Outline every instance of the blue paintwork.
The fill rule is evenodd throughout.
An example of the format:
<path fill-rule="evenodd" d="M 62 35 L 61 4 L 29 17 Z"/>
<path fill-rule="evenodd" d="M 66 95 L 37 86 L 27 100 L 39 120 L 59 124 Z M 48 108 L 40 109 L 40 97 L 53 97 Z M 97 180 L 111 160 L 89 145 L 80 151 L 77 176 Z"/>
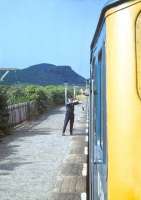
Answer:
<path fill-rule="evenodd" d="M 103 197 L 104 200 L 108 199 L 107 198 L 107 186 L 106 182 L 107 164 L 106 159 L 107 161 L 106 146 L 106 95 L 106 77 L 105 48 L 106 31 L 106 27 L 104 23 L 102 29 L 100 32 L 98 39 L 96 43 L 91 50 L 91 58 L 92 56 L 91 63 L 91 78 L 94 79 L 94 84 L 95 84 L 94 88 L 96 89 L 96 93 L 94 97 L 94 109 L 92 106 L 91 109 L 93 108 L 92 113 L 96 113 L 96 117 L 94 122 L 95 130 L 91 130 L 91 134 L 95 136 L 90 138 L 94 140 L 91 143 L 91 147 L 93 148 L 94 154 L 94 159 L 97 163 L 99 161 L 102 163 L 97 164 L 97 167 L 93 169 L 93 174 L 95 174 L 96 179 L 94 179 L 94 185 L 98 185 L 100 184 L 98 178 L 99 176 L 101 180 L 101 190 Z M 94 187 L 94 197 L 90 199 L 94 199 L 101 200 L 100 195 L 97 188 Z M 100 52 L 102 52 L 102 58 L 98 59 Z M 96 135 L 94 135 L 94 132 L 96 132 Z"/>
<path fill-rule="evenodd" d="M 127 2 L 130 0 L 124 0 L 124 3 L 123 0 L 111 0 L 109 1 L 104 5 L 102 10 L 101 11 L 101 15 L 100 15 L 96 30 L 91 44 L 91 49 L 94 47 L 97 42 L 98 37 L 99 39 L 99 33 L 100 35 L 101 31 L 104 21 L 106 11 L 114 7 Z"/>
<path fill-rule="evenodd" d="M 105 90 L 101 88 L 101 76 L 103 80 L 103 59 L 101 64 L 99 63 L 98 62 L 98 55 L 104 44 L 105 40 L 106 29 L 105 25 L 104 25 L 102 30 L 95 47 L 96 48 L 92 49 L 92 57 L 95 57 L 95 63 L 93 67 L 94 68 L 95 66 L 95 71 L 94 69 L 92 70 L 95 75 L 94 80 L 95 78 L 95 86 L 97 93 L 97 95 L 95 95 L 95 99 L 96 115 L 96 123 L 95 121 L 96 127 L 96 133 L 97 141 L 100 141 L 101 137 L 101 132 L 103 128 L 103 122 L 101 122 L 102 118 L 102 114 L 101 116 L 102 111 L 101 108 L 103 109 L 101 105 L 103 100 L 103 94 L 101 94 L 101 91 Z M 105 121 L 104 123 L 106 123 Z"/>
<path fill-rule="evenodd" d="M 106 6 L 110 6 L 111 4 L 120 2 L 123 3 L 123 1 L 119 0 L 109 0 L 109 2 L 108 0 L 104 6 L 105 7 Z"/>

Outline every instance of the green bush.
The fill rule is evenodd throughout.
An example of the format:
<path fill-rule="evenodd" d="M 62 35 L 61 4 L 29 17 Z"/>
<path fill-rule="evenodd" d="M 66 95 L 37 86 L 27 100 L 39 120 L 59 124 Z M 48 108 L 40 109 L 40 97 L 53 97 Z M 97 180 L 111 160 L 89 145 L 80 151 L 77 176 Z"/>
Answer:
<path fill-rule="evenodd" d="M 3 91 L 3 95 L 5 93 L 7 97 L 7 101 L 8 105 L 16 104 L 24 102 L 33 101 L 35 101 L 37 104 L 38 114 L 42 113 L 47 110 L 48 107 L 56 105 L 60 105 L 64 104 L 64 86 L 62 85 L 57 86 L 51 85 L 46 86 L 30 85 L 23 85 L 5 86 L 1 85 L 0 88 L 1 91 Z M 72 87 L 68 87 L 68 95 L 73 94 L 73 90 Z"/>
<path fill-rule="evenodd" d="M 46 86 L 45 89 L 45 91 L 49 101 L 48 103 L 51 104 L 56 105 L 60 105 L 64 103 L 64 88 L 61 86 Z"/>
<path fill-rule="evenodd" d="M 39 114 L 43 113 L 47 108 L 47 97 L 42 87 L 32 86 L 27 86 L 25 89 L 25 94 L 28 101 L 35 101 L 37 103 L 37 107 Z"/>
<path fill-rule="evenodd" d="M 13 87 L 9 87 L 7 91 L 8 105 L 11 105 L 19 103 L 26 102 L 27 101 L 26 96 L 24 90 L 24 88 L 20 87 L 15 87 L 17 86 Z"/>
<path fill-rule="evenodd" d="M 64 86 L 63 85 L 57 86 L 53 86 L 54 85 L 50 86 L 46 86 L 45 88 L 45 91 L 47 95 L 47 96 L 52 104 L 56 105 L 60 105 L 64 104 L 65 100 L 64 90 Z M 68 95 L 72 95 L 73 94 L 73 90 L 72 87 L 68 87 Z"/>

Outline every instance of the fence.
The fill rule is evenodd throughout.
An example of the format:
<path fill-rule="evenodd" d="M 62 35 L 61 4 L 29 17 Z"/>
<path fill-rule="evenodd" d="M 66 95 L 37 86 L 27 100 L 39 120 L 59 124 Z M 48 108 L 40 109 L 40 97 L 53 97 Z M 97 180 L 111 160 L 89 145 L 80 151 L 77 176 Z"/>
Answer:
<path fill-rule="evenodd" d="M 32 102 L 21 103 L 13 105 L 8 106 L 9 118 L 8 123 L 10 127 L 12 127 L 24 121 L 29 120 L 34 116 L 38 114 L 36 102 L 32 101 Z"/>

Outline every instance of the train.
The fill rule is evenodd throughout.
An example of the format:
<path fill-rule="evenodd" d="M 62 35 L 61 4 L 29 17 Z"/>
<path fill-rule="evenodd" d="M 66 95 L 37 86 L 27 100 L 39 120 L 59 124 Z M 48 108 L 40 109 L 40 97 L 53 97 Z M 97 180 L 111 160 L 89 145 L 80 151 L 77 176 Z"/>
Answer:
<path fill-rule="evenodd" d="M 89 200 L 141 200 L 141 0 L 120 0 L 114 1 L 108 1 L 102 10 L 94 36 L 90 48 L 90 87 L 89 110 Z"/>

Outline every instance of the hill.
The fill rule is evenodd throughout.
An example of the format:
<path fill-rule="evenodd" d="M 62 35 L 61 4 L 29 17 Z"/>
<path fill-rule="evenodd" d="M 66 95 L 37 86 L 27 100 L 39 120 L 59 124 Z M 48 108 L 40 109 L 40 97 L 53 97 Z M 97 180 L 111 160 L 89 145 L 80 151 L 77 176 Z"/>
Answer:
<path fill-rule="evenodd" d="M 74 71 L 72 69 L 70 66 L 58 66 L 50 64 L 44 63 L 40 64 L 34 65 L 24 69 L 19 69 L 11 71 L 4 77 L 3 82 L 4 83 L 9 84 L 13 84 L 17 83 L 22 84 L 36 84 L 41 85 L 60 84 L 64 84 L 64 82 L 68 82 L 66 83 L 71 84 L 81 85 L 85 84 L 85 79 Z M 4 72 L 0 70 L 0 76 Z"/>

